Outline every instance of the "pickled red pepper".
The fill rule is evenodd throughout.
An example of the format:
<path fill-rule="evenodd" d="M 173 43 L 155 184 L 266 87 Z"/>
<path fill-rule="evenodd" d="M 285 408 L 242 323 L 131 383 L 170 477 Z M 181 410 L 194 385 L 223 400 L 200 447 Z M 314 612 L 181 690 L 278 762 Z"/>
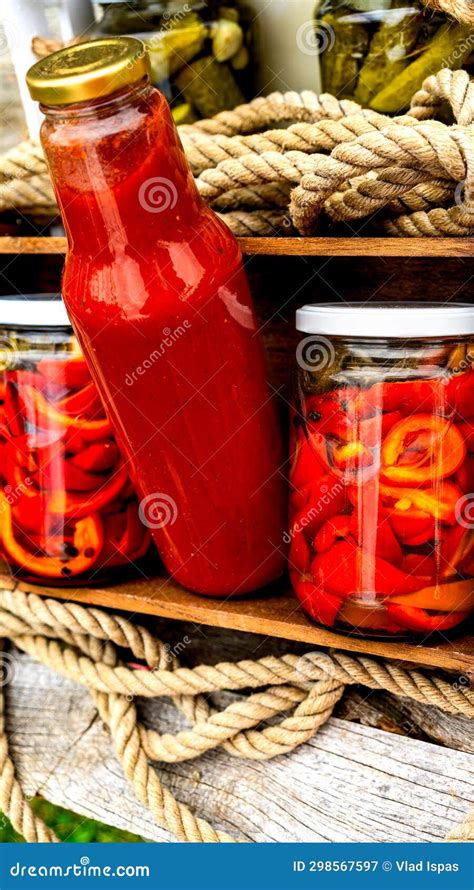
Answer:
<path fill-rule="evenodd" d="M 404 373 L 411 379 L 388 379 L 354 385 L 335 371 L 332 386 L 307 373 L 309 393 L 300 388 L 294 417 L 293 456 L 290 477 L 290 574 L 295 591 L 309 615 L 326 626 L 350 626 L 364 633 L 423 634 L 447 631 L 462 622 L 474 608 L 474 521 L 470 521 L 469 505 L 474 497 L 474 441 L 469 436 L 474 424 L 474 375 L 471 362 L 462 358 L 459 369 L 448 362 L 445 371 L 423 379 L 423 364 Z"/>
<path fill-rule="evenodd" d="M 130 486 L 128 474 L 111 434 L 111 428 L 83 357 L 65 359 L 61 354 L 57 358 L 38 361 L 34 370 L 7 370 L 3 372 L 0 435 L 1 448 L 0 471 L 4 483 L 0 501 L 0 548 L 15 572 L 34 580 L 46 579 L 53 583 L 66 583 L 71 579 L 92 578 L 99 570 L 134 563 L 146 554 L 150 546 L 150 531 L 139 521 L 137 501 Z"/>

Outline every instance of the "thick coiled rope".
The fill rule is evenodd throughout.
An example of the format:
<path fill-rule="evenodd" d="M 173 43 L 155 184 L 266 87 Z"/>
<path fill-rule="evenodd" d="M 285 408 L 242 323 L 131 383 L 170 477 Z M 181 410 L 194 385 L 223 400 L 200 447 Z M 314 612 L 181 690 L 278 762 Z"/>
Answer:
<path fill-rule="evenodd" d="M 360 684 L 435 706 L 449 713 L 474 718 L 474 692 L 443 677 L 364 657 L 355 657 L 342 653 L 312 652 L 302 656 L 290 655 L 199 666 L 192 669 L 180 666 L 167 647 L 144 628 L 121 616 L 90 607 L 45 598 L 18 590 L 0 590 L 0 636 L 51 669 L 89 689 L 102 719 L 109 728 L 117 757 L 138 800 L 151 811 L 160 826 L 174 833 L 179 840 L 197 842 L 219 842 L 240 840 L 215 829 L 176 800 L 162 784 L 150 761 L 173 763 L 188 760 L 220 746 L 232 756 L 262 761 L 287 753 L 310 739 L 328 719 L 347 685 Z M 0 706 L 0 807 L 28 842 L 58 840 L 32 810 L 22 792 L 9 751 L 3 697 Z M 170 697 L 191 723 L 191 728 L 172 735 L 146 728 L 139 720 L 134 697 Z M 204 696 L 221 691 L 244 691 L 248 693 L 221 710 L 214 707 Z M 449 840 L 474 840 L 474 813 L 449 835 Z M 146 669 L 139 670 L 124 659 L 124 649 Z"/>
<path fill-rule="evenodd" d="M 178 128 L 202 198 L 217 212 L 237 236 L 298 233 L 306 235 L 327 231 L 336 225 L 363 222 L 368 231 L 408 236 L 465 236 L 474 234 L 474 86 L 466 72 L 444 69 L 427 79 L 413 97 L 409 113 L 394 119 L 361 107 L 357 103 L 325 94 L 318 96 L 312 91 L 275 93 L 222 113 L 211 119 Z M 55 214 L 54 195 L 40 147 L 31 143 L 23 143 L 0 160 L 0 211 L 15 208 L 27 213 Z M 443 122 L 449 106 L 453 124 Z M 443 114 L 443 121 L 435 119 L 438 113 Z"/>

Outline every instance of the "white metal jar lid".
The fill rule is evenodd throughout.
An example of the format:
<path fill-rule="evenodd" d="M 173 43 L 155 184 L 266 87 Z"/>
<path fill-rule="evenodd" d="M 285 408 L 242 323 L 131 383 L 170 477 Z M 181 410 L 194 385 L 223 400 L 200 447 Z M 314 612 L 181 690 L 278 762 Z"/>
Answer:
<path fill-rule="evenodd" d="M 54 327 L 70 328 L 71 326 L 65 307 L 60 294 L 37 294 L 8 296 L 0 297 L 0 326 L 7 327 L 41 328 Z"/>
<path fill-rule="evenodd" d="M 388 303 L 336 303 L 308 304 L 296 311 L 296 327 L 298 331 L 310 334 L 372 338 L 399 338 L 404 339 L 474 335 L 474 305 L 457 303 L 439 304 L 414 302 L 410 303 Z"/>

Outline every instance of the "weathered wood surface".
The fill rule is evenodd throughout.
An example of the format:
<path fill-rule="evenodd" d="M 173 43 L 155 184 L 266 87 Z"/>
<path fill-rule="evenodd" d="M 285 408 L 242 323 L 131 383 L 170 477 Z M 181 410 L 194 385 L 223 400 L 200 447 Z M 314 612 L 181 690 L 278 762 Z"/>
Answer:
<path fill-rule="evenodd" d="M 337 709 L 338 717 L 351 721 L 358 722 L 365 726 L 374 727 L 420 740 L 433 741 L 450 748 L 474 754 L 474 722 L 468 718 L 460 716 L 456 717 L 446 714 L 434 707 L 395 697 L 387 693 L 362 689 L 353 689 L 348 691 Z"/>
<path fill-rule="evenodd" d="M 361 237 L 352 235 L 348 237 L 248 237 L 238 239 L 243 253 L 248 256 L 256 255 L 277 256 L 311 256 L 322 257 L 326 256 L 415 257 L 473 257 L 473 239 L 460 237 L 432 238 L 423 238 Z M 65 237 L 3 236 L 0 240 L 0 254 L 63 254 L 66 250 L 66 241 Z"/>
<path fill-rule="evenodd" d="M 251 841 L 439 841 L 474 805 L 474 756 L 333 717 L 314 739 L 291 754 L 265 763 L 240 761 L 222 752 L 211 752 L 192 762 L 159 767 L 160 776 L 176 795 L 217 826 Z M 124 780 L 106 729 L 101 724 L 87 691 L 21 656 L 16 661 L 12 683 L 7 690 L 7 725 L 11 746 L 25 790 L 30 795 L 40 794 L 48 800 L 82 814 L 134 832 L 150 840 L 168 842 L 175 839 L 155 825 L 151 816 L 138 804 Z M 168 701 L 141 703 L 143 720 L 161 731 L 174 732 L 185 725 L 184 720 Z M 198 644 L 201 651 L 213 643 L 207 636 Z"/>

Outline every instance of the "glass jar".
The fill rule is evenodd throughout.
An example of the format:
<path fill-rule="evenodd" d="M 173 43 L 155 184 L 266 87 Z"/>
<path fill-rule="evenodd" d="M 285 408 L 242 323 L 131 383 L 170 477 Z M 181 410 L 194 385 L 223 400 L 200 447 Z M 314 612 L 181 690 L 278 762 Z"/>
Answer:
<path fill-rule="evenodd" d="M 255 76 L 258 90 L 265 96 L 276 90 L 284 92 L 291 90 L 299 91 L 312 90 L 319 94 L 321 90 L 319 55 L 324 47 L 316 30 L 315 13 L 317 6 L 316 0 L 245 0 L 245 5 L 252 23 Z"/>
<path fill-rule="evenodd" d="M 148 50 L 151 66 L 151 80 L 167 97 L 171 105 L 173 116 L 177 124 L 189 123 L 201 117 L 211 117 L 221 111 L 230 109 L 253 97 L 249 45 L 249 30 L 233 0 L 223 3 L 194 0 L 190 2 L 154 2 L 150 0 L 135 0 L 128 2 L 109 1 L 97 3 L 100 17 L 98 32 L 102 35 L 133 35 L 143 40 Z"/>
<path fill-rule="evenodd" d="M 474 52 L 474 27 L 457 22 L 415 0 L 409 3 L 398 0 L 323 0 L 317 14 L 316 27 L 321 48 L 320 62 L 323 91 L 342 97 L 353 98 L 362 105 L 383 113 L 395 114 L 408 109 L 412 96 L 421 86 L 426 77 L 436 73 L 443 67 L 454 69 L 465 67 L 472 71 L 469 61 Z"/>
<path fill-rule="evenodd" d="M 102 581 L 104 577 L 119 573 L 122 578 L 124 567 L 132 568 L 150 549 L 150 531 L 140 520 L 138 503 L 96 389 L 72 331 L 62 301 L 48 299 L 44 296 L 0 299 L 0 480 L 0 549 L 14 576 L 31 581 L 63 586 Z"/>
<path fill-rule="evenodd" d="M 374 636 L 428 635 L 433 632 L 447 632 L 465 620 L 474 606 L 474 307 L 462 305 L 398 304 L 358 305 L 308 305 L 297 311 L 297 329 L 305 334 L 297 349 L 298 369 L 294 415 L 290 487 L 289 568 L 294 589 L 308 616 L 327 627 Z"/>
<path fill-rule="evenodd" d="M 268 384 L 263 347 L 239 247 L 229 228 L 201 200 L 164 96 L 148 82 L 146 60 L 141 43 L 133 38 L 109 38 L 68 48 L 33 66 L 27 77 L 34 97 L 48 101 L 41 137 L 68 238 L 62 290 L 68 312 L 121 445 L 129 458 L 158 551 L 175 580 L 194 591 L 213 596 L 237 595 L 257 589 L 282 575 L 286 556 L 281 546 L 286 520 L 286 489 L 280 469 L 284 462 L 281 432 L 275 402 Z"/>

